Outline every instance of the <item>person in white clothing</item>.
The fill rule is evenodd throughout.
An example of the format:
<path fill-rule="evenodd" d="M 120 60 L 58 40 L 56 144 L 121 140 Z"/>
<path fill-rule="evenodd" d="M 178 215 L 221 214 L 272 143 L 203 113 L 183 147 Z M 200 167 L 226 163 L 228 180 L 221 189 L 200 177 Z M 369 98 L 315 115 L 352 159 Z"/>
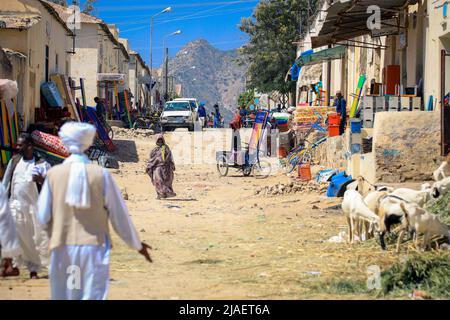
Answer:
<path fill-rule="evenodd" d="M 3 259 L 3 262 L 0 271 L 1 276 L 4 277 L 13 272 L 12 268 L 12 258 L 19 256 L 21 252 L 19 241 L 17 236 L 16 231 L 14 220 L 11 213 L 6 192 L 2 184 L 0 184 L 0 255 Z"/>
<path fill-rule="evenodd" d="M 38 219 L 40 223 L 46 227 L 50 236 L 50 263 L 49 270 L 52 300 L 102 300 L 107 298 L 109 279 L 109 257 L 111 244 L 108 226 L 109 221 L 116 232 L 129 247 L 136 250 L 150 262 L 153 262 L 148 251 L 151 247 L 141 242 L 130 217 L 118 187 L 107 170 L 92 164 L 83 152 L 91 146 L 97 130 L 90 124 L 74 122 L 63 124 L 58 135 L 71 154 L 63 163 L 50 169 L 40 194 Z"/>
<path fill-rule="evenodd" d="M 14 267 L 12 273 L 6 276 L 14 276 L 19 274 L 18 266 L 25 265 L 29 271 L 31 279 L 37 279 L 40 271 L 43 267 L 48 265 L 48 238 L 45 232 L 36 221 L 38 194 L 50 165 L 42 159 L 35 157 L 34 152 L 33 140 L 29 134 L 24 133 L 18 138 L 17 147 L 19 154 L 14 156 L 9 163 L 2 181 L 8 196 L 12 215 L 14 219 L 20 244 L 23 253 L 13 261 Z"/>

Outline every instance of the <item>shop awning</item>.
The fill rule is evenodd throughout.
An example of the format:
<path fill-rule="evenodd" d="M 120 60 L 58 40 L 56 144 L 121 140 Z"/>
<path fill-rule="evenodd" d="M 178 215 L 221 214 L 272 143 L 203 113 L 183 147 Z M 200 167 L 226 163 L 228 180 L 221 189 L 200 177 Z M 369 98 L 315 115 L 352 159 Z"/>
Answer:
<path fill-rule="evenodd" d="M 301 56 L 296 60 L 296 64 L 301 67 L 312 65 L 320 63 L 324 61 L 332 60 L 341 58 L 345 55 L 346 51 L 346 46 L 337 46 L 332 48 L 322 50 L 305 56 Z"/>
<path fill-rule="evenodd" d="M 121 82 L 125 80 L 125 76 L 124 74 L 110 73 L 102 73 L 97 75 L 97 80 L 100 81 L 117 82 Z"/>
<path fill-rule="evenodd" d="M 313 65 L 309 65 L 304 67 L 301 71 L 299 77 L 299 82 L 301 86 L 308 86 L 312 84 L 317 84 L 320 80 L 321 82 L 323 66 L 322 64 L 315 64 Z"/>
<path fill-rule="evenodd" d="M 387 23 L 388 20 L 398 16 L 398 14 L 407 3 L 414 3 L 418 1 L 414 0 L 380 0 L 376 1 L 370 0 L 336 0 L 327 10 L 325 20 L 317 36 L 311 38 L 313 48 L 317 48 L 325 45 L 334 44 L 360 36 L 367 34 L 371 34 L 372 30 L 368 26 L 368 19 L 373 15 L 372 11 L 367 12 L 369 7 L 375 5 L 380 8 L 381 19 L 380 23 L 382 28 L 387 26 L 392 28 L 391 23 Z"/>

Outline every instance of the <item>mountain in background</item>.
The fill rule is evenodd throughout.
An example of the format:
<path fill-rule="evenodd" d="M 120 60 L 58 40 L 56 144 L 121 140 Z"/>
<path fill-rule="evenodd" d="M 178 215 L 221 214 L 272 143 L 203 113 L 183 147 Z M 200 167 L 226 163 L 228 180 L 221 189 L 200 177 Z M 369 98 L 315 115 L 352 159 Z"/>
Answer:
<path fill-rule="evenodd" d="M 237 106 L 237 102 L 239 94 L 245 91 L 245 82 L 247 67 L 238 64 L 237 60 L 238 56 L 237 50 L 222 51 L 214 47 L 208 41 L 200 39 L 190 42 L 176 54 L 177 55 L 169 60 L 169 75 L 174 76 L 175 83 L 181 84 L 184 97 L 190 97 L 195 98 L 200 102 L 205 102 L 208 113 L 212 112 L 214 103 L 218 103 L 222 114 L 226 121 L 230 121 Z"/>

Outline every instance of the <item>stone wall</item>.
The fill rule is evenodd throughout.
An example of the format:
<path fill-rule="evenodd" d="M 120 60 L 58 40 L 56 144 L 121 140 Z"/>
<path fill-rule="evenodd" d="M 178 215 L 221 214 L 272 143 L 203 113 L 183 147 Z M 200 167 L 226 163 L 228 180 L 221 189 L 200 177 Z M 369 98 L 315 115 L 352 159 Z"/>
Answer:
<path fill-rule="evenodd" d="M 321 166 L 331 169 L 337 169 L 341 171 L 346 170 L 347 166 L 346 152 L 347 150 L 345 135 L 341 136 L 332 137 L 328 138 L 327 141 L 323 143 L 316 148 L 314 152 L 314 162 Z M 315 141 L 313 138 L 311 141 Z"/>
<path fill-rule="evenodd" d="M 438 167 L 441 162 L 440 151 L 440 114 L 437 112 L 413 111 L 414 112 L 382 112 L 376 114 L 374 130 L 373 149 L 375 160 L 375 171 L 376 181 L 390 183 L 395 183 L 407 181 L 424 181 L 432 178 L 432 172 Z"/>

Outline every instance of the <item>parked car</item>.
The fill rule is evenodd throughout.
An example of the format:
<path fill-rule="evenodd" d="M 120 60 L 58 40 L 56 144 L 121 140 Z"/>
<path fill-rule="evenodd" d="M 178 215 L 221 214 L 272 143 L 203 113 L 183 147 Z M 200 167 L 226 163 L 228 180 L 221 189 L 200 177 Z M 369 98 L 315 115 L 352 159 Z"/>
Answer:
<path fill-rule="evenodd" d="M 198 99 L 192 98 L 177 98 L 172 101 L 190 101 L 188 102 L 192 105 L 190 106 L 194 106 L 196 112 L 197 112 L 199 105 L 198 101 L 196 100 Z"/>
<path fill-rule="evenodd" d="M 193 102 L 186 99 L 179 99 L 167 102 L 164 107 L 160 120 L 162 131 L 171 131 L 177 128 L 188 128 L 189 131 L 194 131 L 194 124 L 198 119 L 198 117 L 195 105 Z"/>

